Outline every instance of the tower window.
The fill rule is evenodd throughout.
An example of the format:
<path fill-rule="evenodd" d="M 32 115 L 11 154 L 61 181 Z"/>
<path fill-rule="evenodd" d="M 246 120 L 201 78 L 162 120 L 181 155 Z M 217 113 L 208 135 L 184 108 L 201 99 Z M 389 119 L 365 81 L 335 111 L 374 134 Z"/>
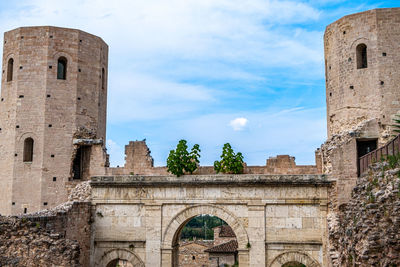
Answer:
<path fill-rule="evenodd" d="M 13 58 L 11 58 L 8 60 L 7 73 L 7 82 L 10 81 L 14 80 L 13 79 L 13 66 L 14 62 Z"/>
<path fill-rule="evenodd" d="M 61 57 L 58 59 L 57 70 L 57 79 L 66 80 L 67 68 L 67 59 L 65 57 Z"/>
<path fill-rule="evenodd" d="M 105 70 L 106 69 L 102 68 L 102 77 L 101 75 L 102 82 L 101 80 L 102 84 L 102 89 L 106 88 L 105 87 Z"/>
<path fill-rule="evenodd" d="M 360 44 L 356 47 L 357 63 L 357 69 L 367 68 L 367 46 L 364 44 Z"/>
<path fill-rule="evenodd" d="M 33 158 L 33 149 L 34 141 L 33 139 L 29 137 L 30 138 L 26 138 L 24 142 L 24 147 L 23 162 L 32 162 Z"/>

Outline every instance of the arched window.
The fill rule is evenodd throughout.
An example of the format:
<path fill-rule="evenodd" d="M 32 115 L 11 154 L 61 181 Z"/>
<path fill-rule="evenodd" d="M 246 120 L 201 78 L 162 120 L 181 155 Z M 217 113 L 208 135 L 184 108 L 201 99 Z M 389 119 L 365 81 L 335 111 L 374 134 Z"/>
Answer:
<path fill-rule="evenodd" d="M 33 152 L 34 140 L 31 138 L 29 137 L 25 139 L 24 144 L 23 162 L 32 162 L 33 158 Z"/>
<path fill-rule="evenodd" d="M 105 70 L 106 69 L 102 68 L 102 75 L 101 73 L 102 77 L 101 75 L 102 81 L 102 89 L 106 88 L 105 87 Z"/>
<path fill-rule="evenodd" d="M 14 80 L 13 79 L 13 65 L 14 61 L 13 58 L 11 58 L 8 60 L 7 73 L 7 82 L 10 81 Z"/>
<path fill-rule="evenodd" d="M 356 48 L 357 67 L 357 69 L 367 68 L 367 46 L 364 44 L 359 44 Z"/>
<path fill-rule="evenodd" d="M 61 57 L 58 59 L 57 70 L 57 79 L 66 80 L 67 68 L 67 59 L 65 57 Z"/>

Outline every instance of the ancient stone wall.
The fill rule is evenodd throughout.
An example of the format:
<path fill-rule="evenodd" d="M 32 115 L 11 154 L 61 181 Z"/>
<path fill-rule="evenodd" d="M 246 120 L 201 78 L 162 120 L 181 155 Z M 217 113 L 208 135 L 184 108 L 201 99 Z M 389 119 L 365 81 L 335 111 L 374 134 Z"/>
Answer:
<path fill-rule="evenodd" d="M 78 30 L 45 26 L 43 27 L 22 27 L 5 33 L 4 37 L 2 85 L 0 107 L 0 186 L 0 214 L 13 214 L 28 213 L 55 206 L 65 201 L 67 197 L 66 183 L 70 180 L 74 170 L 72 162 L 78 153 L 79 144 L 73 145 L 73 138 L 87 138 L 105 140 L 106 133 L 107 68 L 108 46 L 101 38 Z M 25 156 L 27 149 L 23 146 L 28 137 L 33 139 L 33 158 L 26 161 Z M 60 59 L 65 63 L 65 74 L 63 78 L 59 78 Z M 82 179 L 91 177 L 89 166 L 84 166 Z M 86 151 L 85 158 L 90 159 L 90 146 L 85 145 Z"/>
<path fill-rule="evenodd" d="M 18 267 L 33 266 L 44 267 L 51 266 L 74 267 L 89 266 L 90 238 L 90 202 L 75 202 L 66 208 L 50 211 L 47 213 L 32 214 L 19 217 L 8 217 L 0 216 L 0 266 Z"/>
<path fill-rule="evenodd" d="M 378 163 L 371 168 L 370 172 L 360 177 L 355 188 L 353 189 L 351 198 L 348 204 L 340 206 L 340 211 L 328 214 L 329 244 L 330 242 L 330 256 L 332 260 L 333 266 L 400 266 L 400 179 L 399 177 L 400 169 L 386 170 L 387 164 Z M 331 197 L 331 202 L 335 199 Z"/>

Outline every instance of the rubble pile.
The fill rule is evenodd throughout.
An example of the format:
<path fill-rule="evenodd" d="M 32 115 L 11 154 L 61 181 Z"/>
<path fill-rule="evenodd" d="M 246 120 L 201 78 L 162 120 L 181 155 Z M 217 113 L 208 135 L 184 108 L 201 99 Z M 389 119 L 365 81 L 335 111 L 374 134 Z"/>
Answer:
<path fill-rule="evenodd" d="M 0 216 L 0 266 L 20 267 L 27 266 L 81 266 L 79 262 L 81 253 L 78 241 L 65 238 L 61 232 L 57 231 L 55 225 L 58 223 L 54 220 L 44 220 L 43 218 L 36 220 L 32 220 L 32 218 L 25 218 Z"/>
<path fill-rule="evenodd" d="M 348 204 L 341 206 L 338 212 L 329 214 L 328 219 L 329 238 L 330 248 L 330 256 L 332 260 L 333 266 L 400 266 L 400 195 L 399 191 L 400 185 L 400 168 L 388 170 L 387 162 L 374 164 L 368 173 L 359 178 L 356 186 L 353 190 L 351 199 Z"/>

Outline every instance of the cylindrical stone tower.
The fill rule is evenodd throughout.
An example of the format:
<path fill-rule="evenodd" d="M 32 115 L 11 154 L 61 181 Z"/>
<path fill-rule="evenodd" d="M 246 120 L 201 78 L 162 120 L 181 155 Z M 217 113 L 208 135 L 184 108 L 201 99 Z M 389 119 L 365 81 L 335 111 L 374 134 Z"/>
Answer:
<path fill-rule="evenodd" d="M 377 136 L 380 143 L 385 143 L 390 136 L 389 131 L 394 115 L 400 111 L 400 8 L 389 8 L 385 9 L 376 9 L 343 17 L 326 28 L 324 39 L 325 46 L 326 90 L 328 138 L 345 131 L 351 130 L 359 124 L 372 119 L 376 119 L 379 128 Z"/>
<path fill-rule="evenodd" d="M 396 114 L 400 113 L 400 8 L 389 8 L 385 9 L 376 9 L 346 16 L 327 26 L 324 37 L 325 51 L 326 89 L 328 139 L 323 148 L 323 169 L 333 177 L 336 181 L 338 204 L 346 203 L 350 198 L 352 190 L 360 173 L 360 158 L 388 141 L 392 138 L 391 125 Z"/>
<path fill-rule="evenodd" d="M 23 27 L 4 33 L 2 84 L 0 111 L 0 214 L 14 214 L 31 212 L 52 207 L 67 200 L 67 189 L 90 175 L 90 163 L 93 159 L 92 144 L 100 144 L 103 148 L 106 135 L 107 75 L 108 59 L 108 45 L 100 38 L 79 30 L 53 27 Z"/>

